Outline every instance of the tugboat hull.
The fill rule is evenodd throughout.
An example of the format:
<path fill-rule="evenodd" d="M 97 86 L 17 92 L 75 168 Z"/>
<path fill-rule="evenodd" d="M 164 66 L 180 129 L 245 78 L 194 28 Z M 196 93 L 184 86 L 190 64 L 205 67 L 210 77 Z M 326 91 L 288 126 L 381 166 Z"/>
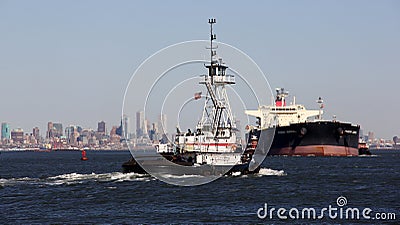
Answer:
<path fill-rule="evenodd" d="M 232 175 L 234 173 L 240 172 L 242 175 L 258 173 L 260 169 L 260 167 L 259 167 L 254 170 L 249 170 L 249 163 L 241 163 L 243 164 L 239 164 L 235 165 L 231 168 L 229 170 L 224 167 L 220 166 L 216 166 L 217 169 L 221 171 L 228 171 L 224 174 L 228 175 Z M 122 172 L 125 173 L 130 173 L 147 174 L 147 173 L 139 164 L 133 157 L 128 161 L 122 164 Z M 179 165 L 188 166 L 192 166 L 187 163 L 189 162 L 173 162 Z"/>
<path fill-rule="evenodd" d="M 125 173 L 132 173 L 145 174 L 147 173 L 136 161 L 133 157 L 130 160 L 122 164 L 122 172 Z"/>

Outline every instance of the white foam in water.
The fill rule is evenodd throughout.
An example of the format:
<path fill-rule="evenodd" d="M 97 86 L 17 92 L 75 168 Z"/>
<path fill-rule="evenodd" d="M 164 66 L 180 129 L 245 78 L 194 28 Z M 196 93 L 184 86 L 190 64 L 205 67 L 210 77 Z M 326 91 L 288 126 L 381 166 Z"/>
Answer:
<path fill-rule="evenodd" d="M 240 176 L 241 174 L 241 172 L 239 171 L 235 172 L 234 173 L 233 171 L 232 176 Z"/>
<path fill-rule="evenodd" d="M 0 185 L 2 185 L 6 184 L 7 180 L 8 179 L 0 179 Z"/>
<path fill-rule="evenodd" d="M 259 172 L 259 175 L 266 176 L 286 176 L 287 174 L 282 170 L 276 170 L 268 168 L 261 168 Z"/>
<path fill-rule="evenodd" d="M 149 175 L 145 174 L 128 173 L 114 172 L 115 173 L 111 173 L 111 176 L 105 180 L 102 181 L 106 181 L 123 182 L 126 181 L 146 181 L 152 179 Z"/>
<path fill-rule="evenodd" d="M 4 186 L 7 185 L 25 184 L 54 185 L 71 184 L 82 183 L 90 181 L 105 182 L 112 182 L 135 181 L 146 181 L 152 179 L 149 175 L 138 174 L 134 173 L 129 173 L 113 172 L 111 173 L 95 174 L 97 173 L 86 174 L 72 173 L 59 175 L 42 179 L 38 178 L 31 178 L 27 177 L 21 178 L 0 179 L 0 185 Z"/>
<path fill-rule="evenodd" d="M 357 157 L 378 157 L 378 155 L 360 155 Z"/>
<path fill-rule="evenodd" d="M 165 174 L 163 175 L 162 176 L 162 177 L 175 179 L 176 177 L 176 179 L 187 178 L 201 178 L 205 176 L 203 176 L 194 174 L 190 174 L 186 175 L 187 174 L 179 175 Z"/>
<path fill-rule="evenodd" d="M 10 185 L 14 185 L 20 183 L 30 184 L 31 183 L 36 183 L 34 182 L 40 178 L 34 178 L 24 177 L 22 178 L 16 178 L 4 179 L 0 179 L 0 184 L 1 186 Z"/>
<path fill-rule="evenodd" d="M 150 177 L 147 175 L 133 173 L 129 173 L 113 172 L 112 173 L 108 173 L 98 174 L 94 173 L 88 174 L 81 174 L 73 173 L 60 175 L 53 177 L 47 178 L 50 180 L 55 180 L 68 182 L 85 181 L 92 181 L 107 182 L 111 182 L 111 181 L 115 182 L 132 181 L 136 181 L 148 179 Z"/>
<path fill-rule="evenodd" d="M 107 173 L 98 174 L 94 173 L 86 174 L 73 173 L 63 174 L 51 177 L 45 178 L 32 178 L 28 177 L 18 178 L 0 179 L 0 186 L 4 186 L 22 184 L 45 185 L 55 185 L 72 184 L 83 183 L 92 181 L 97 182 L 113 182 L 136 181 L 148 181 L 156 179 L 146 174 L 129 173 L 115 172 Z M 276 170 L 268 168 L 261 168 L 258 174 L 260 176 L 283 176 L 288 175 L 282 170 Z M 175 175 L 167 174 L 164 177 L 172 179 L 186 179 L 203 177 L 199 175 L 183 175 L 179 176 Z M 237 176 L 246 177 L 239 172 L 234 172 L 231 176 Z"/>
<path fill-rule="evenodd" d="M 73 181 L 78 180 L 92 179 L 96 177 L 96 175 L 95 173 L 87 174 L 69 173 L 71 174 L 65 174 L 59 175 L 52 177 L 46 178 L 49 180 L 69 180 Z"/>

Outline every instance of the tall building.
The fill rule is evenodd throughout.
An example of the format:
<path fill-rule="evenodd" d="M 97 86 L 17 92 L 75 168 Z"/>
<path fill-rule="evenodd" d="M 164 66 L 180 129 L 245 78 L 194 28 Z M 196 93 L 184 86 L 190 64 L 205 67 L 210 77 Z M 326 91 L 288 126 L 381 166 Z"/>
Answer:
<path fill-rule="evenodd" d="M 116 135 L 120 136 L 121 138 L 123 135 L 123 125 L 122 120 L 121 118 L 120 125 L 119 127 L 115 126 L 116 127 L 115 134 Z"/>
<path fill-rule="evenodd" d="M 65 134 L 67 143 L 69 144 L 71 141 L 71 137 L 73 136 L 74 130 L 74 126 L 70 125 L 72 126 L 67 126 L 65 129 Z"/>
<path fill-rule="evenodd" d="M 368 141 L 370 142 L 374 142 L 375 140 L 375 136 L 374 132 L 370 131 L 369 133 L 368 131 Z"/>
<path fill-rule="evenodd" d="M 83 129 L 81 133 L 80 132 L 80 137 L 79 137 L 82 142 L 83 145 L 87 145 L 95 143 L 96 138 L 95 137 L 95 132 L 91 129 Z"/>
<path fill-rule="evenodd" d="M 110 132 L 110 141 L 113 143 L 119 143 L 121 138 L 117 133 L 118 126 L 117 128 L 117 126 L 113 126 Z"/>
<path fill-rule="evenodd" d="M 61 123 L 53 123 L 53 136 L 56 137 L 61 138 L 59 137 L 63 136 L 63 127 Z"/>
<path fill-rule="evenodd" d="M 75 126 L 71 125 L 67 127 L 66 127 L 65 131 L 66 141 L 67 139 L 67 144 L 74 145 L 78 144 L 78 139 L 80 135 L 79 130 L 79 126 Z"/>
<path fill-rule="evenodd" d="M 136 137 L 139 138 L 143 136 L 144 128 L 144 112 L 142 111 L 138 111 L 136 114 Z"/>
<path fill-rule="evenodd" d="M 158 124 L 158 132 L 161 134 L 166 134 L 168 133 L 167 126 L 167 116 L 165 114 L 161 114 L 160 116 L 160 120 Z"/>
<path fill-rule="evenodd" d="M 77 132 L 80 133 L 84 130 L 83 129 L 81 126 L 76 126 Z"/>
<path fill-rule="evenodd" d="M 35 140 L 39 141 L 40 137 L 39 132 L 39 128 L 38 127 L 34 127 L 32 133 L 32 134 L 35 139 Z"/>
<path fill-rule="evenodd" d="M 147 139 L 149 139 L 150 134 L 149 133 L 151 129 L 151 127 L 150 122 L 146 119 L 144 119 L 143 128 L 143 137 Z"/>
<path fill-rule="evenodd" d="M 11 137 L 10 127 L 9 124 L 4 122 L 4 123 L 1 124 L 1 139 L 4 140 L 9 140 Z"/>
<path fill-rule="evenodd" d="M 23 143 L 24 141 L 24 133 L 22 129 L 18 128 L 11 131 L 11 139 L 12 139 L 14 143 Z"/>
<path fill-rule="evenodd" d="M 130 130 L 129 117 L 127 115 L 123 115 L 122 121 L 123 123 L 123 137 L 128 140 L 130 139 Z"/>
<path fill-rule="evenodd" d="M 100 121 L 99 123 L 98 121 L 98 125 L 97 132 L 102 133 L 104 136 L 106 133 L 106 123 L 104 121 Z"/>
<path fill-rule="evenodd" d="M 117 135 L 117 131 L 118 127 L 117 126 L 113 126 L 110 132 L 110 136 L 115 135 Z"/>
<path fill-rule="evenodd" d="M 52 122 L 48 122 L 46 136 L 46 138 L 50 139 L 54 137 L 53 131 L 54 132 L 53 128 L 53 124 Z"/>
<path fill-rule="evenodd" d="M 155 141 L 159 140 L 158 139 L 158 135 L 157 128 L 158 127 L 156 123 L 152 123 L 152 127 L 150 131 L 149 129 L 149 136 L 150 140 Z"/>

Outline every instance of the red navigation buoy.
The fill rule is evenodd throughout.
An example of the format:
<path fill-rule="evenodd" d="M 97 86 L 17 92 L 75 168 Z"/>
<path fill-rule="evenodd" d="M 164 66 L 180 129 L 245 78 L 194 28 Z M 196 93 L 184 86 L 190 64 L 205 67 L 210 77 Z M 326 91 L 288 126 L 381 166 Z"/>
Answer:
<path fill-rule="evenodd" d="M 85 161 L 88 160 L 88 159 L 86 155 L 86 151 L 84 150 L 82 150 L 82 155 L 81 160 Z"/>

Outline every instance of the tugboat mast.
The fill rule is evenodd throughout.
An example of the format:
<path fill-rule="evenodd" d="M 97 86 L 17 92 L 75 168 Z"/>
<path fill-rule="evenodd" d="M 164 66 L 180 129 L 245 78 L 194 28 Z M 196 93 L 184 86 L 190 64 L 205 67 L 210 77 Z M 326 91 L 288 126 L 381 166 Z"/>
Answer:
<path fill-rule="evenodd" d="M 215 138 L 221 137 L 221 133 L 224 138 L 230 137 L 232 128 L 236 128 L 229 102 L 228 96 L 226 90 L 225 85 L 235 84 L 234 77 L 226 74 L 227 66 L 223 63 L 222 59 L 217 59 L 215 50 L 216 46 L 213 46 L 213 42 L 216 38 L 216 36 L 213 32 L 213 25 L 217 21 L 214 19 L 209 19 L 208 23 L 210 24 L 210 64 L 205 66 L 208 70 L 208 74 L 204 75 L 204 79 L 199 84 L 205 84 L 209 95 L 205 103 L 202 118 L 197 128 L 205 131 L 209 131 L 213 133 Z"/>
<path fill-rule="evenodd" d="M 215 18 L 211 18 L 211 20 L 210 18 L 208 22 L 210 25 L 210 35 L 211 33 L 210 38 L 210 58 L 211 66 L 212 68 L 213 57 L 215 53 L 213 50 L 213 40 L 217 39 L 216 38 L 216 34 L 213 34 L 213 24 L 217 23 Z M 211 81 L 212 85 L 213 84 L 213 80 L 212 80 Z M 211 76 L 211 80 L 212 78 Z"/>

